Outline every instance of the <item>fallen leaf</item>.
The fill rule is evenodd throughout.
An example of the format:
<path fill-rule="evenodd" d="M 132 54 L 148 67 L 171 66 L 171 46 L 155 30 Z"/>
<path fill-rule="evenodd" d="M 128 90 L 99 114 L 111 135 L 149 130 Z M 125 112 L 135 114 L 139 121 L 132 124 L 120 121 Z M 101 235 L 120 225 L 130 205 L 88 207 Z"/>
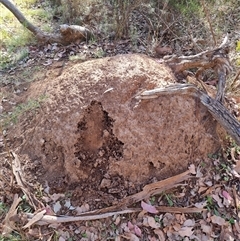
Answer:
<path fill-rule="evenodd" d="M 215 200 L 220 208 L 224 207 L 222 200 L 219 196 L 220 195 L 211 194 L 213 195 L 211 195 L 214 200 Z"/>
<path fill-rule="evenodd" d="M 225 219 L 222 218 L 218 216 L 214 215 L 210 217 L 212 218 L 211 219 L 212 223 L 217 224 L 221 226 L 225 224 Z"/>
<path fill-rule="evenodd" d="M 148 222 L 149 226 L 156 229 L 160 227 L 160 224 L 156 222 L 154 218 L 149 216 L 148 218 Z"/>
<path fill-rule="evenodd" d="M 183 224 L 183 226 L 188 227 L 193 227 L 195 224 L 195 220 L 189 219 L 187 219 Z"/>
<path fill-rule="evenodd" d="M 130 230 L 134 229 L 134 225 L 130 222 L 132 221 L 128 221 L 128 227 Z"/>
<path fill-rule="evenodd" d="M 63 194 L 57 194 L 55 193 L 50 196 L 50 197 L 53 202 L 55 202 L 60 198 L 62 197 L 63 198 L 66 196 Z"/>
<path fill-rule="evenodd" d="M 81 208 L 83 211 L 84 212 L 88 212 L 90 208 L 89 204 L 85 203 L 81 206 Z"/>
<path fill-rule="evenodd" d="M 207 234 L 211 234 L 212 230 L 212 227 L 210 226 L 205 224 L 201 224 L 201 228 L 203 232 Z"/>
<path fill-rule="evenodd" d="M 59 212 L 62 206 L 61 205 L 59 201 L 58 201 L 53 205 L 53 209 L 55 213 Z"/>
<path fill-rule="evenodd" d="M 167 212 L 164 216 L 162 222 L 163 220 L 163 223 L 164 227 L 172 225 L 173 222 L 175 218 L 172 214 L 168 213 Z"/>
<path fill-rule="evenodd" d="M 49 205 L 46 205 L 45 210 L 46 210 L 46 214 L 49 215 L 54 215 L 54 213 L 52 209 Z"/>
<path fill-rule="evenodd" d="M 189 237 L 193 234 L 192 227 L 182 227 L 178 232 L 178 234 L 182 237 L 186 237 L 184 236 Z"/>
<path fill-rule="evenodd" d="M 188 168 L 191 174 L 195 175 L 196 173 L 195 165 L 193 164 L 191 164 Z"/>
<path fill-rule="evenodd" d="M 135 234 L 139 237 L 141 237 L 142 233 L 140 228 L 136 225 L 134 225 L 134 230 Z"/>
<path fill-rule="evenodd" d="M 229 195 L 229 193 L 227 191 L 223 190 L 222 193 L 223 197 L 231 201 L 232 200 L 234 199 Z"/>
<path fill-rule="evenodd" d="M 201 171 L 202 167 L 197 167 L 197 170 L 196 177 L 203 177 L 203 173 Z"/>
<path fill-rule="evenodd" d="M 165 241 L 166 239 L 164 234 L 162 230 L 158 229 L 155 229 L 154 232 L 158 237 L 158 240 L 161 241 Z"/>
<path fill-rule="evenodd" d="M 125 233 L 124 238 L 125 238 L 131 241 L 139 241 L 139 239 L 135 234 L 131 233 Z"/>
<path fill-rule="evenodd" d="M 65 204 L 63 205 L 67 208 L 70 208 L 71 204 L 70 200 L 65 200 Z"/>
<path fill-rule="evenodd" d="M 141 206 L 143 209 L 144 210 L 150 213 L 154 214 L 158 213 L 158 212 L 155 207 L 149 204 L 148 204 L 143 201 L 141 201 Z"/>
<path fill-rule="evenodd" d="M 206 181 L 205 184 L 209 187 L 213 186 L 213 185 L 212 181 Z"/>
<path fill-rule="evenodd" d="M 118 216 L 115 221 L 115 223 L 114 221 L 115 225 L 119 225 L 119 224 L 121 220 L 120 216 Z"/>
<path fill-rule="evenodd" d="M 198 208 L 205 208 L 203 207 L 207 206 L 207 201 L 202 201 L 204 202 L 195 203 L 194 206 Z"/>

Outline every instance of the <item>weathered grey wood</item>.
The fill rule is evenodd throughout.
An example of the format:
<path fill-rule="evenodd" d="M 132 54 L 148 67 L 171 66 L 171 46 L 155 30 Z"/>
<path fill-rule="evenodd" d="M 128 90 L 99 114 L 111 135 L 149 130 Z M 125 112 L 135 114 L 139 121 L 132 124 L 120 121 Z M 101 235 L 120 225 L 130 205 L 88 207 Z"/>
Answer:
<path fill-rule="evenodd" d="M 164 61 L 172 70 L 176 77 L 180 76 L 182 77 L 185 70 L 194 68 L 198 68 L 198 71 L 196 73 L 196 79 L 200 81 L 201 74 L 207 69 L 213 69 L 218 77 L 218 86 L 216 98 L 218 101 L 223 102 L 224 98 L 225 85 L 226 81 L 227 74 L 229 74 L 232 70 L 232 68 L 228 56 L 229 48 L 227 44 L 228 42 L 228 35 L 227 35 L 221 45 L 217 48 L 211 50 L 207 50 L 202 52 L 195 55 L 185 56 L 165 56 Z"/>

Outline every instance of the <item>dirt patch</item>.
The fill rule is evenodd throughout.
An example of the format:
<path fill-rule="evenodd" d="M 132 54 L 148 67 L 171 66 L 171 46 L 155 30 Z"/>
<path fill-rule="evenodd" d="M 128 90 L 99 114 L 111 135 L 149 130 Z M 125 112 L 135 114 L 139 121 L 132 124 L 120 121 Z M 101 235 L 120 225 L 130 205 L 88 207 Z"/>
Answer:
<path fill-rule="evenodd" d="M 35 99 L 39 96 L 45 95 L 46 99 L 38 113 L 30 120 L 26 117 L 12 132 L 21 144 L 18 148 L 18 153 L 25 156 L 24 162 L 29 181 L 37 180 L 44 184 L 48 183 L 51 193 L 72 191 L 72 198 L 79 202 L 86 201 L 98 208 L 105 204 L 108 205 L 127 195 L 139 191 L 143 185 L 150 182 L 163 179 L 179 173 L 187 169 L 189 164 L 203 159 L 210 153 L 216 152 L 220 146 L 219 138 L 216 130 L 217 124 L 205 108 L 197 99 L 185 96 L 164 96 L 150 100 L 137 101 L 133 98 L 140 91 L 168 85 L 175 82 L 170 70 L 165 66 L 145 56 L 137 55 L 119 55 L 119 56 L 89 61 L 65 68 L 61 76 L 54 78 L 50 77 L 40 82 L 32 83 L 29 89 L 27 98 Z"/>

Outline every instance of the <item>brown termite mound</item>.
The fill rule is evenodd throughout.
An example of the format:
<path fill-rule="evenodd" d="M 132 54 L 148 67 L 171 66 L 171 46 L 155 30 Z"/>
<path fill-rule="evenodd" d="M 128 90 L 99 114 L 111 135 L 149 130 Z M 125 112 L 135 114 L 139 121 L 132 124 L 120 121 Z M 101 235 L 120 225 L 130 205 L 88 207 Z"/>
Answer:
<path fill-rule="evenodd" d="M 18 151 L 24 159 L 24 165 L 28 164 L 26 171 L 30 181 L 35 179 L 44 184 L 47 180 L 51 192 L 61 192 L 72 191 L 72 197 L 81 198 L 77 200 L 101 200 L 101 203 L 109 203 L 124 196 L 137 192 L 147 183 L 169 177 L 186 170 L 190 164 L 206 158 L 208 154 L 216 152 L 220 146 L 220 141 L 216 130 L 218 125 L 203 105 L 195 98 L 182 95 L 169 95 L 147 100 L 137 100 L 133 97 L 140 92 L 158 87 L 163 87 L 175 82 L 174 77 L 168 67 L 145 56 L 137 55 L 120 55 L 118 56 L 79 63 L 70 67 L 66 66 L 61 76 L 54 78 L 50 76 L 44 81 L 33 83 L 29 90 L 29 98 L 34 99 L 42 95 L 47 97 L 36 115 L 21 122 L 22 124 L 14 130 L 17 137 L 21 136 L 22 143 Z"/>

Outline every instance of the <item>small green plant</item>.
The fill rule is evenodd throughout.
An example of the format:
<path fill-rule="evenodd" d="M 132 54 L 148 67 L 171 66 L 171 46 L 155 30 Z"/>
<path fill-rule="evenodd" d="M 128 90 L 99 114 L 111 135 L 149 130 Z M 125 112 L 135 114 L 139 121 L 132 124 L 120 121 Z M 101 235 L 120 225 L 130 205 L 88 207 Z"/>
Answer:
<path fill-rule="evenodd" d="M 44 194 L 43 193 L 44 188 L 43 188 L 41 184 L 37 186 L 35 193 L 36 197 L 41 198 L 42 198 Z"/>
<path fill-rule="evenodd" d="M 21 104 L 15 107 L 12 112 L 7 114 L 3 115 L 3 126 L 7 127 L 8 125 L 12 124 L 16 124 L 19 118 L 25 113 L 29 111 L 35 111 L 36 109 L 40 107 L 41 103 L 45 101 L 46 97 L 47 96 L 41 96 L 36 100 L 30 100 L 26 103 Z"/>
<path fill-rule="evenodd" d="M 215 202 L 214 202 L 212 197 L 211 196 L 207 196 L 207 207 L 208 211 L 213 211 L 213 212 L 216 216 L 220 216 L 218 210 L 217 212 L 217 208 Z"/>
<path fill-rule="evenodd" d="M 22 201 L 19 206 L 19 210 L 25 212 L 30 213 L 34 210 L 32 208 L 27 201 L 25 194 L 24 196 L 23 194 Z"/>
<path fill-rule="evenodd" d="M 215 153 L 209 153 L 208 156 L 208 158 L 213 159 L 218 159 L 219 155 Z"/>
<path fill-rule="evenodd" d="M 151 206 L 152 205 L 154 205 L 156 200 L 156 197 L 154 196 L 153 195 L 150 199 Z"/>
<path fill-rule="evenodd" d="M 181 12 L 181 13 L 187 17 L 191 17 L 193 15 L 191 14 L 196 14 L 200 12 L 201 10 L 201 6 L 199 1 L 195 0 L 184 0 L 178 1 L 170 0 L 169 3 L 170 5 Z"/>
<path fill-rule="evenodd" d="M 232 217 L 227 221 L 232 225 L 235 223 L 235 219 Z"/>
<path fill-rule="evenodd" d="M 17 233 L 13 232 L 13 233 L 9 235 L 6 237 L 2 235 L 0 235 L 0 241 L 23 241 L 22 237 Z"/>
<path fill-rule="evenodd" d="M 205 168 L 207 164 L 205 162 L 201 162 L 200 165 L 201 167 Z"/>
<path fill-rule="evenodd" d="M 95 54 L 96 58 L 101 58 L 105 56 L 105 53 L 103 49 L 101 48 L 97 48 Z"/>
<path fill-rule="evenodd" d="M 24 47 L 22 47 L 20 48 L 14 52 L 11 51 L 13 50 L 9 50 L 9 52 L 2 52 L 0 56 L 0 68 L 2 69 L 11 68 L 9 67 L 13 66 L 20 61 L 25 59 L 28 55 L 29 53 L 28 48 Z"/>
<path fill-rule="evenodd" d="M 240 52 L 240 40 L 238 40 L 236 46 L 236 51 L 239 52 Z"/>
<path fill-rule="evenodd" d="M 167 200 L 169 206 L 172 207 L 174 204 L 172 198 L 173 197 L 169 194 L 165 194 L 165 196 Z"/>
<path fill-rule="evenodd" d="M 8 210 L 8 208 L 4 203 L 0 202 L 0 215 L 5 214 Z"/>
<path fill-rule="evenodd" d="M 110 225 L 113 230 L 116 231 L 117 227 L 113 222 L 111 225 Z"/>
<path fill-rule="evenodd" d="M 159 223 L 161 222 L 159 221 L 161 221 L 159 216 L 155 215 L 154 218 L 155 221 Z"/>

